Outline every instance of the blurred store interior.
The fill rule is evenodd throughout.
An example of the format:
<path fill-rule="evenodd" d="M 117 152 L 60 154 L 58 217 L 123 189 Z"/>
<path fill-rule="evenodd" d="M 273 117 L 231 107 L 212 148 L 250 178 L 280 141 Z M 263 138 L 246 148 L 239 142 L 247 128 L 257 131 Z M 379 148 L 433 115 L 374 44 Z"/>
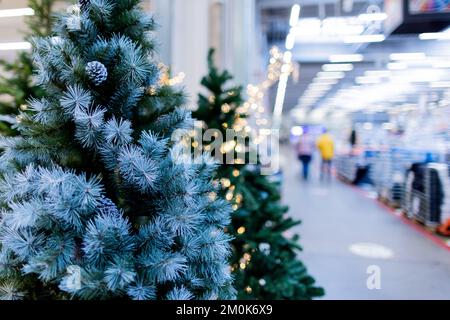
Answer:
<path fill-rule="evenodd" d="M 273 178 L 281 181 L 283 202 L 291 207 L 288 214 L 303 221 L 294 231 L 299 233 L 304 250 L 301 256 L 317 283 L 327 289 L 324 299 L 448 299 L 450 295 L 450 213 L 450 0 L 145 0 L 144 7 L 155 14 L 160 27 L 157 33 L 160 59 L 170 68 L 171 75 L 188 91 L 190 108 L 195 109 L 198 93 L 203 92 L 200 81 L 207 70 L 206 56 L 210 46 L 216 49 L 216 63 L 234 75 L 234 83 L 243 85 L 250 113 L 249 122 L 254 130 L 280 130 L 280 169 Z M 27 0 L 0 0 L 0 58 L 12 60 L 21 50 L 30 50 L 30 44 L 23 39 L 24 19 L 27 14 Z M 323 179 L 323 153 L 318 141 L 325 131 L 335 145 L 331 160 L 331 179 Z M 308 179 L 303 178 L 300 143 L 310 143 Z M 369 282 L 373 269 L 380 273 L 380 283 L 373 288 Z M 56 10 L 65 10 L 67 3 L 59 0 Z M 310 142 L 302 139 L 309 135 Z"/>

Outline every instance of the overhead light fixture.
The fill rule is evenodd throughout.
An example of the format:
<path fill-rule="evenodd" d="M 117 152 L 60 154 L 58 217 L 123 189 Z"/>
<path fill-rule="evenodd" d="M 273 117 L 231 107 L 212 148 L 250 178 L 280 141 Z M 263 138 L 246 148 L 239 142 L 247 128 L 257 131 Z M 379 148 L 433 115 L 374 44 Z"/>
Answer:
<path fill-rule="evenodd" d="M 349 36 L 344 38 L 344 43 L 350 44 L 355 43 L 372 43 L 381 42 L 385 40 L 385 36 L 381 34 L 375 34 L 371 35 L 363 35 Z"/>
<path fill-rule="evenodd" d="M 431 69 L 429 70 L 426 69 L 422 70 L 417 70 L 414 72 L 409 72 L 404 74 L 392 76 L 390 79 L 391 82 L 404 83 L 413 83 L 434 82 L 438 82 L 441 78 L 439 74 L 434 72 L 435 70 Z"/>
<path fill-rule="evenodd" d="M 31 43 L 29 42 L 11 42 L 7 43 L 0 43 L 0 51 L 17 50 L 28 50 L 32 48 Z"/>
<path fill-rule="evenodd" d="M 294 32 L 290 32 L 287 36 L 285 46 L 287 50 L 292 50 L 295 44 L 295 34 Z"/>
<path fill-rule="evenodd" d="M 433 61 L 432 63 L 432 67 L 438 69 L 445 69 L 450 68 L 450 60 L 443 60 L 439 61 Z"/>
<path fill-rule="evenodd" d="M 318 97 L 322 96 L 322 95 L 324 91 L 325 90 L 316 90 L 308 89 L 308 90 L 304 92 L 303 97 Z M 327 91 L 326 89 L 325 91 Z"/>
<path fill-rule="evenodd" d="M 450 88 L 450 81 L 438 81 L 436 82 L 432 82 L 430 85 L 431 88 Z"/>
<path fill-rule="evenodd" d="M 379 12 L 375 13 L 368 13 L 360 14 L 358 17 L 359 20 L 371 22 L 376 21 L 383 21 L 387 19 L 388 18 L 388 14 L 383 12 Z"/>
<path fill-rule="evenodd" d="M 0 18 L 10 17 L 14 17 L 27 16 L 34 15 L 34 10 L 31 8 L 19 8 L 15 9 L 8 9 L 0 10 Z"/>
<path fill-rule="evenodd" d="M 407 69 L 407 65 L 405 63 L 401 62 L 397 62 L 393 63 L 388 63 L 387 65 L 387 69 L 392 70 L 403 70 Z"/>
<path fill-rule="evenodd" d="M 343 72 L 318 72 L 317 75 L 318 78 L 325 79 L 341 79 L 345 77 L 345 73 Z"/>
<path fill-rule="evenodd" d="M 284 74 L 288 73 L 291 67 L 288 63 L 284 63 L 281 68 L 281 72 Z"/>
<path fill-rule="evenodd" d="M 302 98 L 305 99 L 311 99 L 318 100 L 318 99 L 323 97 L 324 95 L 324 93 L 322 92 L 310 92 L 312 93 L 306 92 L 303 96 Z"/>
<path fill-rule="evenodd" d="M 282 115 L 284 104 L 286 91 L 289 75 L 290 74 L 284 73 L 280 76 L 278 86 L 275 104 L 273 114 L 273 128 L 278 129 L 279 129 L 281 125 Z"/>
<path fill-rule="evenodd" d="M 329 88 L 333 87 L 334 84 L 332 83 L 323 83 L 317 82 L 313 82 L 309 84 L 308 88 L 312 88 L 316 89 L 323 88 Z"/>
<path fill-rule="evenodd" d="M 317 82 L 313 82 L 307 87 L 310 88 L 331 88 L 333 85 L 333 83 L 323 83 Z"/>
<path fill-rule="evenodd" d="M 426 59 L 426 54 L 422 52 L 415 52 L 413 53 L 394 53 L 390 55 L 390 59 L 394 61 L 404 61 L 417 60 L 421 60 Z"/>
<path fill-rule="evenodd" d="M 355 80 L 356 83 L 359 84 L 363 85 L 364 84 L 377 84 L 381 82 L 380 78 L 378 77 L 373 77 L 363 76 L 365 77 L 359 76 L 361 77 L 356 77 Z"/>
<path fill-rule="evenodd" d="M 347 64 L 341 63 L 343 64 L 325 64 L 322 66 L 322 70 L 326 72 L 345 72 L 352 71 L 354 67 L 353 64 Z"/>
<path fill-rule="evenodd" d="M 332 55 L 329 57 L 329 61 L 333 63 L 337 63 L 354 62 L 360 62 L 364 60 L 364 56 L 360 54 L 345 54 L 343 55 Z"/>
<path fill-rule="evenodd" d="M 292 52 L 290 51 L 286 51 L 283 56 L 283 59 L 284 63 L 288 64 L 291 63 L 292 59 Z"/>
<path fill-rule="evenodd" d="M 419 34 L 419 39 L 422 40 L 450 40 L 450 32 L 437 32 L 435 33 L 425 33 Z"/>
<path fill-rule="evenodd" d="M 301 8 L 299 4 L 296 4 L 292 6 L 290 18 L 290 25 L 291 27 L 295 27 L 298 23 Z"/>

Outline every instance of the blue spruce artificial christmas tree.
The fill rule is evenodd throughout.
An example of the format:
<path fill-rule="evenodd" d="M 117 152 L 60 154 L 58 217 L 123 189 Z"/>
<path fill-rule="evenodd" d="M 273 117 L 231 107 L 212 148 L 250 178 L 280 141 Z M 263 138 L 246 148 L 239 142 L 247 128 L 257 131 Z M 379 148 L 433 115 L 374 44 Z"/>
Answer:
<path fill-rule="evenodd" d="M 18 125 L 19 137 L 2 139 L 1 146 L 4 150 L 0 158 L 0 299 L 7 299 L 182 299 L 202 299 L 233 298 L 235 294 L 227 262 L 230 238 L 222 231 L 229 223 L 230 209 L 226 201 L 209 197 L 214 188 L 211 177 L 216 167 L 212 159 L 202 155 L 202 161 L 185 162 L 182 143 L 171 140 L 172 133 L 178 129 L 186 129 L 192 126 L 190 113 L 181 107 L 185 101 L 183 93 L 159 82 L 159 70 L 152 58 L 154 43 L 149 33 L 154 30 L 155 22 L 140 9 L 138 0 L 91 0 L 82 2 L 83 6 L 59 17 L 55 29 L 56 37 L 35 39 L 34 59 L 38 70 L 37 80 L 46 91 L 45 98 L 31 100 L 28 105 L 32 112 L 22 114 Z"/>

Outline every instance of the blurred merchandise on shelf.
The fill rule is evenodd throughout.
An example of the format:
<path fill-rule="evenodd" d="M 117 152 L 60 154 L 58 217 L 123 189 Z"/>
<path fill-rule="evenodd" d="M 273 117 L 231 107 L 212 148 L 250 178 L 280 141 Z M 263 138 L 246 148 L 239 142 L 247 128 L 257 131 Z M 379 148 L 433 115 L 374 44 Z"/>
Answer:
<path fill-rule="evenodd" d="M 448 115 L 449 106 L 447 105 L 428 113 L 422 113 L 417 117 L 413 115 L 403 120 L 402 125 L 380 125 L 356 124 L 359 140 L 358 144 L 350 148 L 341 148 L 341 152 L 335 163 L 337 176 L 344 181 L 358 185 L 370 185 L 377 194 L 380 200 L 393 208 L 400 209 L 404 212 L 405 216 L 418 222 L 435 231 L 447 234 L 445 226 L 450 224 L 450 173 L 449 166 L 450 142 L 448 124 L 442 124 L 443 117 Z"/>

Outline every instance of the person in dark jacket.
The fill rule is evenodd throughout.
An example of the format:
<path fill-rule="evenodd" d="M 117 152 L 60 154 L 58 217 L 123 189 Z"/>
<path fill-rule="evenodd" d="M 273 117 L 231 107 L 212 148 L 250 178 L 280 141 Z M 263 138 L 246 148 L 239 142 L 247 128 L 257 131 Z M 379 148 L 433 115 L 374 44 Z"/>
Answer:
<path fill-rule="evenodd" d="M 306 128 L 304 131 L 299 140 L 296 147 L 297 153 L 298 158 L 302 164 L 302 174 L 304 181 L 308 180 L 309 176 L 309 169 L 315 147 L 315 143 L 313 138 Z"/>

